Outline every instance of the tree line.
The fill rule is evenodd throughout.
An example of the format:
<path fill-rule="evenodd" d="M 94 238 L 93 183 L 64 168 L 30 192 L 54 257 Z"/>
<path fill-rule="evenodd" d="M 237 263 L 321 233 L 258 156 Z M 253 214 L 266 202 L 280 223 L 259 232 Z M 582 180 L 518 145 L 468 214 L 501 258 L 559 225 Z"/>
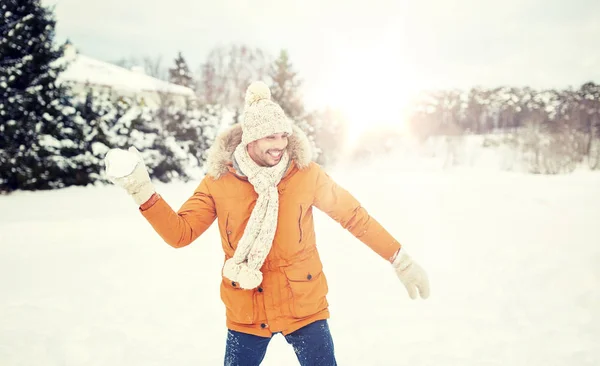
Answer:
<path fill-rule="evenodd" d="M 76 185 L 103 184 L 103 157 L 110 148 L 136 146 L 146 160 L 153 178 L 163 181 L 196 179 L 202 173 L 207 151 L 222 126 L 241 122 L 245 89 L 253 80 L 264 80 L 270 83 L 273 98 L 308 136 L 313 146 L 315 161 L 327 165 L 339 159 L 348 130 L 342 115 L 334 109 L 308 110 L 303 102 L 301 77 L 284 49 L 275 57 L 259 49 L 244 45 L 216 46 L 194 73 L 180 51 L 169 67 L 163 67 L 162 58 L 145 58 L 141 61 L 148 74 L 194 90 L 194 94 L 183 107 L 177 106 L 164 95 L 158 108 L 149 108 L 141 99 L 125 97 L 89 88 L 85 95 L 75 94 L 68 85 L 57 82 L 57 77 L 69 66 L 64 54 L 65 46 L 54 43 L 55 19 L 52 9 L 42 6 L 39 0 L 0 3 L 0 96 L 0 194 L 20 190 L 56 189 Z M 514 147 L 529 164 L 531 172 L 549 174 L 568 172 L 583 162 L 593 169 L 600 169 L 600 86 L 590 81 L 577 89 L 545 90 L 506 87 L 486 89 L 425 91 L 410 104 L 409 131 L 421 141 L 442 137 L 450 141 L 449 155 L 469 135 L 486 135 L 486 144 L 503 144 Z M 356 151 L 361 154 L 368 149 L 378 152 L 391 150 L 395 142 L 394 130 L 379 133 L 367 133 Z M 114 62 L 125 67 L 140 64 L 140 60 L 123 59 Z"/>
<path fill-rule="evenodd" d="M 554 174 L 573 171 L 578 164 L 585 164 L 591 169 L 600 169 L 600 85 L 589 81 L 576 89 L 571 88 L 560 90 L 537 90 L 530 88 L 501 87 L 492 89 L 474 88 L 468 91 L 431 91 L 422 93 L 413 103 L 409 120 L 409 127 L 413 134 L 424 140 L 433 136 L 441 136 L 452 137 L 456 143 L 461 143 L 461 138 L 470 135 L 488 135 L 487 143 L 501 143 L 513 147 L 522 154 L 522 158 L 528 164 L 530 173 Z"/>
<path fill-rule="evenodd" d="M 211 54 L 203 68 L 203 77 L 196 81 L 181 53 L 175 58 L 173 66 L 167 69 L 165 76 L 170 82 L 190 87 L 197 92 L 196 96 L 188 99 L 184 107 L 176 106 L 167 95 L 161 95 L 159 108 L 149 108 L 141 98 L 120 96 L 113 91 L 102 92 L 90 87 L 84 95 L 76 94 L 67 83 L 58 83 L 58 77 L 70 64 L 64 53 L 68 44 L 57 45 L 54 40 L 56 20 L 52 9 L 41 5 L 40 0 L 24 0 L 19 2 L 3 2 L 0 6 L 1 19 L 0 28 L 0 158 L 0 193 L 7 193 L 17 190 L 37 190 L 62 188 L 70 186 L 105 183 L 103 158 L 109 149 L 136 146 L 144 157 L 152 178 L 164 181 L 197 179 L 202 173 L 207 151 L 219 131 L 225 126 L 240 122 L 244 93 L 250 82 L 257 79 L 270 80 L 273 97 L 284 109 L 295 123 L 306 132 L 314 148 L 314 159 L 323 163 L 327 155 L 319 146 L 319 142 L 333 123 L 318 137 L 319 125 L 331 114 L 327 111 L 307 111 L 298 92 L 301 82 L 289 59 L 287 52 L 283 49 L 277 59 L 261 66 L 254 60 L 258 51 L 245 47 L 232 46 L 226 53 L 235 59 L 218 64 L 224 52 Z M 158 62 L 146 62 L 146 67 L 151 74 L 161 73 L 162 68 Z M 257 72 L 261 67 L 265 70 L 265 74 Z"/>

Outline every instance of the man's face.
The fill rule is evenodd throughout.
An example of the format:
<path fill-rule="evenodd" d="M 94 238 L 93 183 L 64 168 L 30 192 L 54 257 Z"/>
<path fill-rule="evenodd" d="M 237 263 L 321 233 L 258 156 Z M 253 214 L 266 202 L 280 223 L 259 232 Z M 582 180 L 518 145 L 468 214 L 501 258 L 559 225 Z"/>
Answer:
<path fill-rule="evenodd" d="M 276 165 L 281 159 L 284 151 L 288 144 L 288 137 L 287 133 L 277 133 L 255 141 L 251 142 L 247 145 L 248 154 L 254 161 L 257 165 L 265 167 L 270 167 Z"/>

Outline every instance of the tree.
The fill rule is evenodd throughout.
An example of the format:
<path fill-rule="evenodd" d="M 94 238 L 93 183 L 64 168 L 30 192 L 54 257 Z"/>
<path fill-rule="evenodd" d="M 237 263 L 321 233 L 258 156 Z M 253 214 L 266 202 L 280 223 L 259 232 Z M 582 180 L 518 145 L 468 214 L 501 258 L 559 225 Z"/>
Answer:
<path fill-rule="evenodd" d="M 1 3 L 0 11 L 3 21 L 0 25 L 0 125 L 0 191 L 7 192 L 19 189 L 29 190 L 58 188 L 71 184 L 87 184 L 90 180 L 79 172 L 78 162 L 85 160 L 85 151 L 81 143 L 83 121 L 77 117 L 76 112 L 72 105 L 68 89 L 57 82 L 57 78 L 67 65 L 67 60 L 63 57 L 66 44 L 59 47 L 54 46 L 55 19 L 51 10 L 42 6 L 39 0 L 9 0 Z"/>
<path fill-rule="evenodd" d="M 148 75 L 161 80 L 167 80 L 167 70 L 163 67 L 162 60 L 162 55 L 158 55 L 156 56 L 145 56 L 143 59 L 143 72 Z M 140 67 L 138 64 L 136 67 Z"/>
<path fill-rule="evenodd" d="M 186 172 L 191 172 L 187 175 L 193 176 L 195 174 L 198 179 L 202 174 L 202 170 L 207 158 L 207 152 L 216 137 L 221 124 L 222 112 L 219 107 L 209 104 L 200 106 L 193 100 L 188 100 L 185 108 L 177 108 L 173 107 L 168 109 L 165 122 L 165 126 L 166 134 L 175 141 L 180 148 L 180 154 L 185 162 Z M 198 174 L 191 173 L 195 170 Z"/>
<path fill-rule="evenodd" d="M 322 148 L 318 145 L 316 136 L 317 130 L 315 124 L 319 121 L 315 116 L 307 113 L 304 106 L 300 91 L 302 82 L 297 71 L 295 71 L 288 54 L 287 50 L 281 50 L 279 56 L 271 65 L 269 72 L 271 83 L 270 87 L 272 99 L 279 104 L 289 118 L 306 134 L 313 149 L 313 160 L 317 161 L 322 152 Z"/>
<path fill-rule="evenodd" d="M 200 90 L 200 98 L 203 103 L 212 105 L 217 104 L 217 100 L 223 91 L 220 87 L 218 80 L 218 76 L 216 72 L 215 66 L 209 61 L 201 66 L 201 79 L 196 90 Z"/>
<path fill-rule="evenodd" d="M 481 89 L 477 88 L 472 88 L 468 94 L 468 99 L 467 103 L 466 112 L 465 129 L 470 131 L 474 133 L 481 133 L 485 128 L 485 94 Z"/>
<path fill-rule="evenodd" d="M 111 133 L 111 129 L 119 117 L 117 107 L 110 99 L 110 95 L 89 88 L 87 93 L 83 96 L 77 96 L 75 99 L 75 106 L 84 125 L 84 134 L 82 139 L 85 144 L 85 150 L 91 155 L 86 161 L 88 165 L 87 170 L 92 181 L 101 181 L 105 180 L 102 173 L 104 165 L 103 161 L 104 157 L 108 151 L 113 145 L 116 139 Z"/>
<path fill-rule="evenodd" d="M 162 55 L 151 56 L 147 55 L 142 57 L 136 56 L 122 57 L 118 59 L 111 61 L 112 64 L 129 70 L 139 72 L 161 80 L 168 80 L 168 70 L 162 65 Z"/>
<path fill-rule="evenodd" d="M 179 177 L 186 180 L 187 176 L 184 169 L 184 162 L 185 156 L 179 155 L 180 149 L 175 142 L 173 138 L 166 133 L 161 122 L 155 119 L 152 111 L 142 104 L 135 109 L 138 111 L 131 123 L 129 145 L 135 146 L 141 153 L 147 165 L 150 176 L 164 182 L 168 182 Z"/>
<path fill-rule="evenodd" d="M 169 82 L 179 85 L 195 89 L 196 85 L 188 66 L 181 52 L 179 52 L 177 57 L 175 60 L 175 66 L 169 69 Z"/>
<path fill-rule="evenodd" d="M 290 62 L 287 50 L 281 50 L 278 58 L 272 65 L 269 74 L 272 80 L 270 88 L 273 100 L 278 103 L 289 117 L 295 120 L 301 119 L 305 117 L 305 110 L 302 99 L 300 95 L 300 89 L 302 82 L 298 76 L 298 72 L 294 71 L 293 65 Z"/>
<path fill-rule="evenodd" d="M 252 48 L 244 44 L 240 45 L 216 46 L 209 53 L 205 62 L 201 66 L 200 72 L 201 78 L 198 83 L 197 93 L 201 101 L 206 104 L 217 104 L 234 111 L 238 117 L 243 109 L 246 89 L 253 81 L 262 80 L 267 76 L 269 64 L 268 56 L 261 50 L 257 48 Z"/>
<path fill-rule="evenodd" d="M 600 136 L 600 85 L 591 82 L 587 82 L 581 86 L 577 93 L 579 108 L 578 107 L 579 126 L 578 126 L 587 137 L 587 140 L 585 146 L 585 154 L 589 157 L 592 152 L 592 142 Z"/>

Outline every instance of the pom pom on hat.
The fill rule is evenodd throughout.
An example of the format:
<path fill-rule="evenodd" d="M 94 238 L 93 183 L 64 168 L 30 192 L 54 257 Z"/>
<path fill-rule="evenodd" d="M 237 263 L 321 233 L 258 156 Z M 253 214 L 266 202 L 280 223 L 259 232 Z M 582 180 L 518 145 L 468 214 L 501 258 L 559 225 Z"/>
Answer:
<path fill-rule="evenodd" d="M 271 93 L 269 88 L 267 84 L 261 81 L 255 81 L 247 87 L 245 98 L 245 102 L 246 106 L 250 106 L 256 102 L 263 99 L 270 100 L 271 98 Z"/>

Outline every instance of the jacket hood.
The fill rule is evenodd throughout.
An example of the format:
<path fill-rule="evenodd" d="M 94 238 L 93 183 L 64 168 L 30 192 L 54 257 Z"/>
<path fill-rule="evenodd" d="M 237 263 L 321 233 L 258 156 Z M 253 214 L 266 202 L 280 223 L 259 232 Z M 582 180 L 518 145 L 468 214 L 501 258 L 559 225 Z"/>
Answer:
<path fill-rule="evenodd" d="M 235 124 L 220 134 L 215 140 L 213 144 L 208 151 L 206 164 L 207 168 L 207 174 L 215 179 L 219 178 L 228 171 L 231 166 L 235 149 L 242 141 L 242 129 L 240 124 Z M 287 150 L 291 161 L 295 162 L 299 169 L 307 168 L 312 160 L 312 154 L 309 141 L 305 133 L 294 124 L 292 128 L 293 133 L 289 136 Z"/>

